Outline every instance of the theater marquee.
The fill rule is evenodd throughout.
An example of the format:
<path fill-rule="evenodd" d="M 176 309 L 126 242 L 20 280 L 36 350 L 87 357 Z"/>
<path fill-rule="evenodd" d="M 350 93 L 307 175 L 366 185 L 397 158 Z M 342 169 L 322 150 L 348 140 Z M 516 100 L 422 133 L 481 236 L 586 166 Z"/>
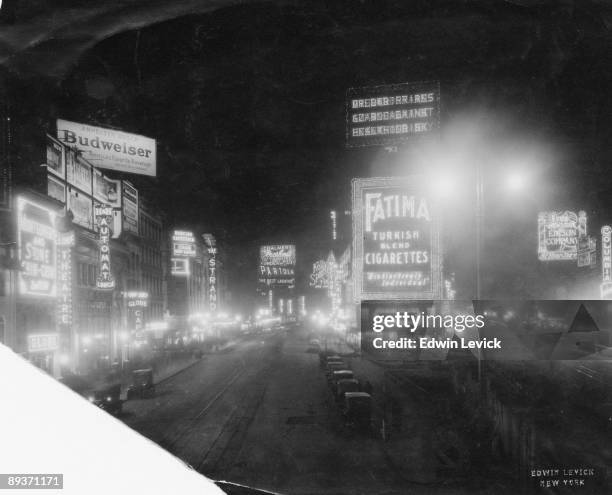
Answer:
<path fill-rule="evenodd" d="M 419 177 L 353 179 L 353 230 L 355 297 L 359 300 L 437 299 L 441 297 L 441 256 L 438 219 L 434 206 L 426 193 L 426 187 Z"/>

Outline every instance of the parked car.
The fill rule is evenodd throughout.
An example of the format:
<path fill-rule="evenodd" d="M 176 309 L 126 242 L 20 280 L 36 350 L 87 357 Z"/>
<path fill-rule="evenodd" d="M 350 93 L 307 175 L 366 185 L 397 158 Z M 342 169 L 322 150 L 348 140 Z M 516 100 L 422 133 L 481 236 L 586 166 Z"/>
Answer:
<path fill-rule="evenodd" d="M 342 414 L 346 424 L 351 427 L 362 430 L 370 429 L 372 404 L 370 395 L 364 392 L 346 392 L 344 395 L 344 402 L 342 410 Z"/>
<path fill-rule="evenodd" d="M 145 369 L 140 369 L 132 371 L 132 384 L 128 387 L 127 394 L 127 398 L 128 400 L 136 397 L 141 398 L 153 397 L 155 393 L 155 386 L 153 380 L 153 371 L 150 367 Z"/>
<path fill-rule="evenodd" d="M 327 364 L 325 373 L 328 380 L 331 380 L 332 372 L 337 371 L 343 370 L 347 368 L 346 364 L 342 361 L 343 362 L 338 362 L 334 361 Z"/>
<path fill-rule="evenodd" d="M 357 379 L 351 378 L 349 379 L 341 379 L 337 381 L 336 388 L 336 400 L 340 402 L 344 401 L 345 395 L 348 392 L 357 392 L 361 391 L 359 383 Z"/>
<path fill-rule="evenodd" d="M 353 379 L 354 377 L 353 372 L 350 370 L 344 369 L 333 371 L 330 377 L 330 383 L 332 390 L 332 392 L 335 396 L 336 392 L 337 382 L 343 379 Z"/>

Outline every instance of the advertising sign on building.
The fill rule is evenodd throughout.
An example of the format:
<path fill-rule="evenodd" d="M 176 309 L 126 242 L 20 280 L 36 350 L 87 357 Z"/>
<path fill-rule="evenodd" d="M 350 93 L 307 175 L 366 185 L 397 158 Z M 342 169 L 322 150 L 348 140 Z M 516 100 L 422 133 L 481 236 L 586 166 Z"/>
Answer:
<path fill-rule="evenodd" d="M 355 297 L 359 300 L 435 299 L 441 297 L 441 260 L 439 223 L 434 206 L 426 193 L 428 188 L 421 178 L 417 177 L 353 179 L 353 217 L 354 221 L 353 244 L 354 253 L 353 268 L 355 287 Z"/>
<path fill-rule="evenodd" d="M 295 284 L 295 272 L 296 252 L 295 245 L 285 244 L 283 245 L 265 245 L 260 247 L 259 284 L 268 287 L 283 287 L 291 289 Z"/>
<path fill-rule="evenodd" d="M 348 88 L 346 96 L 346 144 L 349 148 L 375 145 L 382 146 L 396 145 L 418 136 L 428 135 L 439 129 L 440 99 L 439 82 L 419 82 L 356 88 Z"/>
<path fill-rule="evenodd" d="M 105 176 L 100 171 L 95 171 L 94 176 L 94 197 L 103 204 L 112 206 L 116 208 L 121 207 L 120 185 L 120 181 L 110 179 Z"/>
<path fill-rule="evenodd" d="M 585 212 L 581 211 L 577 214 L 571 211 L 551 211 L 538 213 L 538 259 L 542 261 L 556 261 L 577 260 L 578 250 L 578 241 L 581 236 L 586 236 L 587 228 L 587 217 Z"/>
<path fill-rule="evenodd" d="M 70 187 L 69 186 L 68 201 L 68 208 L 73 215 L 73 222 L 88 229 L 93 230 L 93 203 L 91 197 Z"/>
<path fill-rule="evenodd" d="M 111 235 L 111 228 L 113 217 L 113 209 L 109 206 L 96 206 L 95 211 L 96 223 L 98 227 L 99 235 L 100 257 L 99 275 L 96 281 L 96 288 L 103 290 L 111 290 L 115 288 L 115 281 L 111 271 L 110 243 Z"/>
<path fill-rule="evenodd" d="M 156 176 L 156 141 L 148 137 L 100 127 L 57 119 L 57 138 L 70 147 L 75 147 L 82 152 L 84 158 L 91 162 L 95 167 L 142 175 Z"/>
<path fill-rule="evenodd" d="M 72 231 L 67 233 L 60 233 L 58 237 L 58 265 L 57 269 L 58 299 L 58 324 L 61 328 L 69 327 L 72 323 L 73 310 L 72 293 L 72 249 L 75 244 L 75 233 Z"/>
<path fill-rule="evenodd" d="M 128 181 L 122 181 L 122 206 L 123 226 L 123 230 L 139 235 L 139 215 L 138 192 Z"/>
<path fill-rule="evenodd" d="M 22 295 L 44 297 L 55 297 L 57 293 L 57 233 L 55 223 L 56 215 L 54 211 L 24 197 L 20 196 L 17 200 L 17 213 L 18 249 L 21 268 L 18 273 L 19 281 L 19 293 Z"/>
<path fill-rule="evenodd" d="M 171 274 L 175 276 L 187 276 L 190 274 L 189 263 L 189 258 L 171 258 Z"/>
<path fill-rule="evenodd" d="M 612 227 L 606 225 L 601 228 L 602 252 L 602 272 L 601 295 L 602 299 L 612 299 Z"/>
<path fill-rule="evenodd" d="M 47 161 L 46 159 L 47 170 L 60 178 L 65 179 L 66 175 L 65 168 L 65 164 L 63 148 L 61 145 L 55 142 L 48 136 L 47 143 Z"/>
<path fill-rule="evenodd" d="M 92 167 L 80 157 L 76 156 L 74 159 L 69 161 L 67 165 L 67 172 L 66 181 L 70 184 L 90 195 L 92 194 Z"/>
<path fill-rule="evenodd" d="M 28 335 L 27 340 L 28 352 L 32 353 L 39 352 L 51 352 L 56 351 L 59 347 L 59 335 L 56 333 L 49 334 L 32 334 Z"/>
<path fill-rule="evenodd" d="M 196 257 L 196 247 L 195 238 L 193 232 L 179 230 L 175 230 L 172 235 L 173 249 L 173 256 L 178 257 Z"/>
<path fill-rule="evenodd" d="M 52 176 L 48 174 L 47 190 L 47 194 L 51 197 L 63 203 L 66 203 L 66 186 L 60 181 L 56 179 Z"/>
<path fill-rule="evenodd" d="M 577 257 L 577 267 L 594 267 L 596 264 L 596 239 L 591 236 L 580 236 L 578 240 Z"/>
<path fill-rule="evenodd" d="M 149 293 L 145 291 L 128 291 L 123 293 L 124 300 L 126 298 L 128 308 L 144 308 L 148 307 Z"/>
<path fill-rule="evenodd" d="M 317 289 L 326 289 L 329 285 L 330 271 L 328 262 L 324 260 L 317 260 L 313 265 L 312 274 L 311 272 L 309 286 Z"/>
<path fill-rule="evenodd" d="M 208 259 L 208 293 L 209 309 L 213 312 L 217 310 L 218 306 L 218 273 L 217 258 L 218 252 L 215 238 L 212 234 L 209 233 L 202 235 L 207 247 Z"/>

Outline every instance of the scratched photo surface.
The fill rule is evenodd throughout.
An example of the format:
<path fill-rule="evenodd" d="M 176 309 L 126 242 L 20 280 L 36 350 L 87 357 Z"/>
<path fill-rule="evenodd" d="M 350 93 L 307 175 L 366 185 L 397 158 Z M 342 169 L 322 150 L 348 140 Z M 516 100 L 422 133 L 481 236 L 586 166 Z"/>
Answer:
<path fill-rule="evenodd" d="M 612 492 L 612 309 L 612 146 L 612 4 L 599 0 L 456 0 L 168 1 L 2 0 L 0 16 L 0 342 L 217 483 L 228 493 L 330 494 L 600 494 Z M 437 314 L 449 316 L 442 329 L 411 328 L 409 322 Z M 448 348 L 408 349 L 411 337 L 445 341 Z M 470 319 L 484 324 L 470 332 L 461 326 Z"/>

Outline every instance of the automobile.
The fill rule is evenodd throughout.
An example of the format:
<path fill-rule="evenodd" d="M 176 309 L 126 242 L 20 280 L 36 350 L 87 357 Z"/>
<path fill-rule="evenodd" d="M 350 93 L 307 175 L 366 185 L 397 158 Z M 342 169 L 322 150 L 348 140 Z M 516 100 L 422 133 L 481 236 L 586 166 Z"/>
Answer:
<path fill-rule="evenodd" d="M 344 403 L 342 409 L 342 414 L 346 425 L 361 430 L 365 430 L 370 428 L 371 418 L 372 403 L 370 394 L 363 392 L 346 392 L 344 395 Z"/>
<path fill-rule="evenodd" d="M 324 351 L 320 351 L 319 354 L 319 358 L 320 366 L 321 368 L 325 368 L 329 360 L 330 361 L 342 361 L 342 358 L 331 351 L 326 350 Z"/>
<path fill-rule="evenodd" d="M 331 380 L 332 373 L 335 371 L 345 370 L 347 368 L 346 364 L 342 361 L 341 362 L 333 361 L 328 363 L 327 362 L 325 374 L 328 380 Z"/>
<path fill-rule="evenodd" d="M 127 399 L 152 397 L 155 393 L 155 386 L 153 380 L 153 371 L 150 367 L 145 369 L 139 369 L 132 371 L 132 383 L 127 390 Z"/>
<path fill-rule="evenodd" d="M 318 353 L 321 351 L 320 342 L 316 339 L 314 339 L 310 341 L 309 346 L 307 350 L 307 352 L 312 353 Z"/>
<path fill-rule="evenodd" d="M 122 411 L 122 401 L 120 397 L 121 391 L 121 384 L 117 383 L 112 385 L 94 389 L 90 391 L 86 394 L 86 397 L 91 403 L 112 414 L 119 415 Z"/>
<path fill-rule="evenodd" d="M 341 402 L 344 400 L 346 392 L 357 392 L 361 391 L 359 383 L 357 379 L 352 378 L 348 379 L 341 379 L 337 381 L 336 388 L 336 400 Z"/>
<path fill-rule="evenodd" d="M 330 383 L 332 392 L 335 396 L 337 387 L 337 381 L 344 379 L 353 379 L 354 377 L 352 370 L 342 369 L 338 370 L 332 372 L 330 376 Z"/>

